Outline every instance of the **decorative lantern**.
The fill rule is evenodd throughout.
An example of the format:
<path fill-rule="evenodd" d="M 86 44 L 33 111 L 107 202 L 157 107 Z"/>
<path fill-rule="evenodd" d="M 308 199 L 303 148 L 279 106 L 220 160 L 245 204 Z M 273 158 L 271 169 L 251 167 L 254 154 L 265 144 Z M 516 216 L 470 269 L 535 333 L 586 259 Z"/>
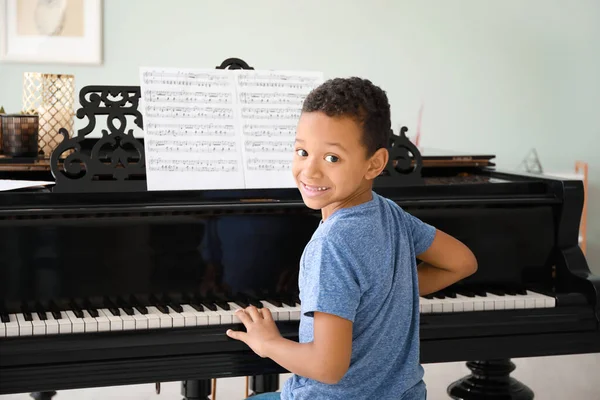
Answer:
<path fill-rule="evenodd" d="M 15 157 L 36 157 L 38 152 L 38 115 L 31 115 L 17 114 L 15 115 L 2 115 L 0 118 L 3 134 L 2 138 L 4 154 Z"/>
<path fill-rule="evenodd" d="M 23 82 L 23 114 L 37 114 L 39 118 L 39 132 L 38 137 L 40 153 L 46 158 L 50 157 L 52 152 L 63 138 L 59 134 L 59 128 L 65 128 L 71 137 L 73 133 L 73 128 L 75 93 L 74 75 L 37 73 L 25 72 Z"/>

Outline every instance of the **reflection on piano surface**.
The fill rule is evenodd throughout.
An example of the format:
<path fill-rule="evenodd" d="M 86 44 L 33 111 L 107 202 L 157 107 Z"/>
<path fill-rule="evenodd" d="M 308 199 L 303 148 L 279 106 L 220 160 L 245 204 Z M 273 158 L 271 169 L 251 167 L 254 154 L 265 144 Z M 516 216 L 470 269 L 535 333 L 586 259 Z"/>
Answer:
<path fill-rule="evenodd" d="M 301 309 L 297 285 L 300 254 L 320 220 L 320 214 L 306 208 L 296 190 L 152 192 L 137 190 L 93 190 L 93 180 L 76 192 L 74 184 L 65 190 L 34 189 L 0 193 L 0 394 L 169 381 L 198 381 L 222 377 L 278 374 L 285 371 L 268 359 L 259 358 L 243 344 L 225 336 L 227 328 L 243 329 L 234 316 L 235 309 L 251 304 L 271 309 L 283 336 L 296 340 Z M 600 278 L 591 274 L 577 241 L 583 201 L 582 182 L 499 172 L 486 163 L 440 162 L 444 157 L 423 157 L 420 183 L 392 184 L 403 177 L 381 176 L 375 190 L 400 204 L 405 210 L 465 242 L 477 256 L 479 268 L 475 274 L 445 290 L 421 298 L 421 362 L 473 361 L 468 366 L 501 375 L 496 382 L 509 382 L 510 358 L 600 351 Z M 506 386 L 493 388 L 473 376 L 452 386 L 456 392 L 477 383 L 480 390 L 509 390 Z M 11 172 L 3 172 L 1 178 L 11 178 Z M 115 183 L 120 188 L 127 180 Z"/>

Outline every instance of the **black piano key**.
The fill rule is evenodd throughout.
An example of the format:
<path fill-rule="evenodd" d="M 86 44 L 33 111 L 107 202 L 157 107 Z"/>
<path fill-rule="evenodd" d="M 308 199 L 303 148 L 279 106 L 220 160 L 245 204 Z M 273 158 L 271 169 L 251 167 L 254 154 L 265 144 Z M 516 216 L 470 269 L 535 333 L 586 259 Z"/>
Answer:
<path fill-rule="evenodd" d="M 97 310 L 91 303 L 89 300 L 90 299 L 86 299 L 81 302 L 82 306 L 81 306 L 83 310 L 85 310 L 89 313 L 91 317 L 95 318 L 99 317 L 99 314 Z"/>
<path fill-rule="evenodd" d="M 201 304 L 206 308 L 209 310 L 213 311 L 217 311 L 217 308 L 215 304 L 211 303 L 212 302 L 203 301 Z"/>
<path fill-rule="evenodd" d="M 231 309 L 230 304 L 229 306 L 228 302 L 222 301 L 216 301 L 215 304 L 222 309 L 226 311 L 230 311 Z"/>
<path fill-rule="evenodd" d="M 36 303 L 35 307 L 35 311 L 38 316 L 40 320 L 47 320 L 47 316 L 46 312 L 40 303 Z"/>
<path fill-rule="evenodd" d="M 106 297 L 105 296 L 104 302 L 104 306 L 115 316 L 120 316 L 120 312 L 118 308 L 110 298 Z"/>
<path fill-rule="evenodd" d="M 434 299 L 434 295 L 433 294 L 429 294 L 427 295 L 421 297 L 423 297 L 430 300 Z"/>
<path fill-rule="evenodd" d="M 168 306 L 174 310 L 175 312 L 179 313 L 183 312 L 183 308 L 182 308 L 181 304 L 180 304 L 172 299 L 168 298 L 170 297 L 165 296 L 164 300 L 164 304 Z"/>
<path fill-rule="evenodd" d="M 433 294 L 433 297 L 439 299 L 444 299 L 447 297 L 441 292 L 437 292 Z"/>
<path fill-rule="evenodd" d="M 79 306 L 74 300 L 72 300 L 69 302 L 69 306 L 74 315 L 78 318 L 83 318 L 84 316 L 82 309 Z"/>
<path fill-rule="evenodd" d="M 161 312 L 165 314 L 169 314 L 169 309 L 163 301 L 158 299 L 155 295 L 151 295 L 149 299 L 153 306 L 155 307 Z"/>
<path fill-rule="evenodd" d="M 195 309 L 196 311 L 203 312 L 205 311 L 203 306 L 198 301 L 194 300 L 190 300 L 188 303 L 191 307 Z"/>
<path fill-rule="evenodd" d="M 7 311 L 3 309 L 0 309 L 0 320 L 2 323 L 6 323 L 10 322 L 9 316 Z"/>
<path fill-rule="evenodd" d="M 54 301 L 50 301 L 48 305 L 48 309 L 49 309 L 53 317 L 53 318 L 57 320 L 62 319 L 62 313 L 61 311 Z"/>
<path fill-rule="evenodd" d="M 296 307 L 296 304 L 294 300 L 292 299 L 287 299 L 289 300 L 285 300 L 284 299 L 283 304 L 288 306 L 291 307 Z"/>
<path fill-rule="evenodd" d="M 235 299 L 237 300 L 234 300 L 234 303 L 241 307 L 245 309 L 245 308 L 249 307 L 250 304 L 247 301 L 239 299 Z"/>
<path fill-rule="evenodd" d="M 130 304 L 120 297 L 117 297 L 117 306 L 121 309 L 128 315 L 134 315 L 134 313 L 133 309 Z"/>
<path fill-rule="evenodd" d="M 140 304 L 139 300 L 136 297 L 132 295 L 129 300 L 130 304 L 137 310 L 142 314 L 148 314 L 148 312 L 147 307 L 144 306 Z"/>
<path fill-rule="evenodd" d="M 279 301 L 271 298 L 267 298 L 266 301 L 276 307 L 281 307 L 284 305 Z"/>
<path fill-rule="evenodd" d="M 493 288 L 489 290 L 489 293 L 499 296 L 505 296 L 506 294 L 505 290 L 504 290 L 497 288 Z"/>
<path fill-rule="evenodd" d="M 21 306 L 21 310 L 24 316 L 24 319 L 27 321 L 33 321 L 33 320 L 30 309 L 29 308 L 26 304 L 24 304 Z"/>

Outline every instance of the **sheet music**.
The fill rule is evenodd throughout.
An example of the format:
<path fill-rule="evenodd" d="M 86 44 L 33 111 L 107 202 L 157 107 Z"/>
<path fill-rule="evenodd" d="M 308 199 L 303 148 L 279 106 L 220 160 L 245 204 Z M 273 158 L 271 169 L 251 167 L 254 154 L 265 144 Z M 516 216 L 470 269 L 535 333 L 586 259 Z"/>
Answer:
<path fill-rule="evenodd" d="M 44 186 L 50 185 L 54 185 L 56 183 L 52 181 L 41 181 L 19 180 L 10 180 L 0 179 L 0 191 L 9 191 L 18 189 L 39 187 Z"/>
<path fill-rule="evenodd" d="M 223 70 L 160 69 L 148 68 L 141 68 L 142 107 L 144 118 L 144 141 L 146 157 L 147 182 L 148 190 L 186 190 L 240 188 L 245 187 L 239 134 L 237 125 L 235 81 L 233 75 Z"/>
<path fill-rule="evenodd" d="M 295 133 L 303 102 L 307 94 L 324 80 L 321 72 L 191 69 L 167 69 L 141 68 L 142 108 L 144 119 L 146 162 L 148 190 L 180 190 L 296 187 L 291 171 Z"/>
<path fill-rule="evenodd" d="M 323 81 L 322 73 L 312 72 L 238 70 L 236 75 L 243 145 L 246 188 L 283 188 L 296 186 L 291 171 L 291 167 L 296 129 L 303 102 L 308 93 Z"/>

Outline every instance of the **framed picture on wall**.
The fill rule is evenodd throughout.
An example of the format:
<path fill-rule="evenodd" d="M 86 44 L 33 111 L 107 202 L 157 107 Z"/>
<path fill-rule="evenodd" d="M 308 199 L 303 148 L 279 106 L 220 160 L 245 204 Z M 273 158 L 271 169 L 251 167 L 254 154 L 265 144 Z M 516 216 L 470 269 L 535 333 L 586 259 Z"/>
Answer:
<path fill-rule="evenodd" d="M 102 64 L 102 0 L 0 0 L 0 60 L 12 62 L 76 64 Z"/>

